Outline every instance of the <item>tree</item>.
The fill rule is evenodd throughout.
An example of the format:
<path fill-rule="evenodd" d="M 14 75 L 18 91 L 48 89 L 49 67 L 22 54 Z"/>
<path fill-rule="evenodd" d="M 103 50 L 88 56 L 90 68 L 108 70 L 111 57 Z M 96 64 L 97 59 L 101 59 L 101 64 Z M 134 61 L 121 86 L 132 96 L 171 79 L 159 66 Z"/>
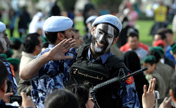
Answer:
<path fill-rule="evenodd" d="M 70 9 L 73 9 L 77 0 L 59 0 L 57 1 L 61 1 L 60 2 L 62 5 L 65 11 L 70 11 Z"/>
<path fill-rule="evenodd" d="M 107 7 L 111 12 L 111 13 L 118 12 L 118 8 L 121 3 L 123 0 L 92 0 L 92 2 L 96 5 L 97 9 L 101 9 L 101 6 L 102 8 L 105 4 Z"/>

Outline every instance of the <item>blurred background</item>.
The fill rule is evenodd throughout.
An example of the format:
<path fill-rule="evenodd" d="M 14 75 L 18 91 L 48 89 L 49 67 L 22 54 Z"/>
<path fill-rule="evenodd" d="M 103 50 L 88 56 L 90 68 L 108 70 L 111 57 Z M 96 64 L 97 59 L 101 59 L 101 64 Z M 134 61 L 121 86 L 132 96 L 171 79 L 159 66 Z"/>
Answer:
<path fill-rule="evenodd" d="M 8 29 L 7 30 L 7 31 L 9 38 L 14 37 L 20 37 L 19 29 L 20 23 L 23 13 L 27 12 L 28 14 L 23 15 L 23 19 L 25 19 L 27 24 L 29 24 L 32 20 L 35 14 L 39 11 L 43 13 L 43 19 L 45 19 L 53 15 L 58 15 L 67 16 L 74 20 L 74 28 L 79 29 L 82 36 L 86 33 L 86 28 L 84 25 L 86 18 L 92 15 L 98 15 L 111 14 L 116 15 L 119 17 L 124 16 L 124 14 L 129 14 L 129 11 L 133 10 L 137 12 L 138 13 L 138 17 L 134 26 L 139 30 L 140 37 L 140 41 L 150 46 L 152 45 L 152 43 L 153 37 L 151 33 L 151 29 L 155 22 L 154 17 L 154 12 L 159 6 L 161 1 L 167 8 L 167 17 L 165 22 L 166 22 L 168 28 L 172 28 L 172 23 L 176 8 L 176 4 L 175 0 L 0 0 L 0 20 L 6 24 Z M 27 29 L 27 34 L 28 32 L 28 27 Z M 29 19 L 28 21 L 26 20 Z"/>

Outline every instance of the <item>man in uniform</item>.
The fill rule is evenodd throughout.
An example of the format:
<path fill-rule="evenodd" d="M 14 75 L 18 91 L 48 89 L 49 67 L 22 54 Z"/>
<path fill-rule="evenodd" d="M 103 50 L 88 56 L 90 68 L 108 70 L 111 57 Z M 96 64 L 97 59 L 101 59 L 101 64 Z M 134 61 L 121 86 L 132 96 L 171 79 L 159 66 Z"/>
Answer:
<path fill-rule="evenodd" d="M 116 43 L 118 39 L 118 35 L 121 30 L 122 26 L 122 25 L 118 18 L 114 16 L 110 15 L 99 16 L 98 20 L 93 23 L 92 36 L 92 40 L 91 47 L 87 46 L 88 50 L 84 52 L 85 54 L 89 59 L 93 66 L 99 70 L 100 78 L 99 76 L 93 77 L 95 82 L 99 83 L 120 75 L 124 75 L 129 74 L 128 70 L 124 64 L 117 56 L 113 56 L 113 55 L 109 50 L 111 45 Z M 62 63 L 61 60 L 65 59 L 69 59 L 72 57 L 64 56 L 64 55 L 67 50 L 74 45 L 74 41 L 71 39 L 66 39 L 68 40 L 64 40 L 58 44 L 48 52 L 45 53 L 41 56 L 29 63 L 22 69 L 19 76 L 25 80 L 29 79 L 35 76 L 36 75 L 43 75 L 39 81 L 38 79 L 38 82 L 42 81 L 42 80 L 46 82 L 41 83 L 37 89 L 31 93 L 35 93 L 40 94 L 33 97 L 35 102 L 39 101 L 35 99 L 37 99 L 41 100 L 41 99 L 45 98 L 47 94 L 52 92 L 53 89 L 56 89 L 64 87 L 64 82 L 66 82 L 65 78 L 68 78 L 68 70 L 60 70 L 56 72 L 55 73 L 54 69 L 59 69 L 58 65 L 49 65 L 53 62 L 55 62 L 59 60 L 60 62 L 58 63 Z M 140 106 L 133 79 L 133 77 L 129 77 L 127 81 L 121 83 L 116 86 L 111 86 L 111 90 L 107 89 L 106 89 L 105 93 L 104 90 L 100 91 L 99 94 L 103 96 L 97 98 L 101 100 L 97 102 L 105 103 L 103 104 L 105 105 L 100 104 L 101 108 L 113 108 L 118 106 L 121 107 L 138 107 Z M 63 22 L 55 23 L 55 22 L 52 24 L 60 25 L 66 25 L 64 21 L 60 20 Z M 59 78 L 59 80 L 52 78 L 56 76 L 55 75 L 62 78 Z M 54 21 L 53 19 L 49 21 L 49 25 L 50 24 Z M 52 27 L 45 24 L 44 27 L 48 27 Z M 68 63 L 66 63 L 70 66 L 72 64 Z M 101 66 L 106 64 L 106 67 Z M 59 31 L 59 27 L 57 27 L 58 32 Z M 75 57 L 78 58 L 79 54 Z M 79 57 L 83 59 L 83 56 Z M 78 65 L 79 68 L 82 65 Z M 35 84 L 34 87 L 38 87 Z M 63 30 L 67 31 L 68 27 L 67 29 Z M 60 71 L 64 73 L 59 73 Z M 46 32 L 48 29 L 45 29 Z M 36 96 L 40 96 L 41 97 L 36 97 Z M 77 60 L 78 62 L 81 60 Z M 64 35 L 61 36 L 64 37 Z M 80 49 L 77 50 L 80 51 Z M 89 68 L 86 69 L 89 70 Z M 100 71 L 103 70 L 103 72 Z M 59 35 L 58 38 L 60 37 Z M 65 63 L 64 66 L 66 65 Z M 109 90 L 108 92 L 106 91 Z M 36 93 L 39 92 L 41 93 Z M 44 103 L 39 103 L 42 104 Z"/>
<path fill-rule="evenodd" d="M 115 44 L 119 37 L 118 36 L 122 28 L 122 24 L 118 18 L 112 15 L 104 15 L 96 18 L 92 25 L 92 32 L 91 30 L 92 40 L 91 45 L 88 45 L 80 47 L 77 51 L 74 60 L 76 60 L 73 64 L 70 69 L 70 79 L 69 83 L 75 83 L 80 84 L 85 82 L 88 83 L 93 86 L 108 80 L 114 77 L 129 74 L 129 71 L 121 60 L 110 52 L 110 47 L 114 44 Z M 136 108 L 140 106 L 138 98 L 136 91 L 135 84 L 133 80 L 133 77 L 129 77 L 127 81 L 122 82 L 118 84 L 111 85 L 102 89 L 98 90 L 96 95 L 97 101 L 100 107 L 101 108 L 118 108 L 125 107 Z"/>
<path fill-rule="evenodd" d="M 8 52 L 8 49 L 10 42 L 9 38 L 7 36 L 6 29 L 6 25 L 4 23 L 0 22 L 0 52 L 1 54 L 6 52 L 7 50 Z M 15 74 L 13 68 L 13 66 L 8 62 L 7 61 L 7 60 L 0 55 L 0 60 L 3 61 L 3 62 L 5 65 L 9 74 L 8 77 L 8 78 L 12 83 L 14 93 L 17 94 L 17 84 L 15 78 Z"/>
<path fill-rule="evenodd" d="M 67 17 L 61 16 L 53 16 L 51 17 L 50 17 L 45 21 L 43 29 L 44 29 L 46 37 L 50 43 L 47 49 L 46 49 L 37 56 L 37 58 L 28 63 L 25 67 L 21 69 L 20 73 L 20 77 L 24 80 L 26 80 L 31 79 L 31 83 L 32 87 L 31 95 L 36 106 L 37 107 L 44 108 L 44 101 L 47 95 L 53 92 L 54 89 L 58 89 L 63 88 L 65 83 L 67 82 L 69 73 L 69 68 L 72 63 L 72 58 L 75 52 L 76 51 L 72 48 L 75 44 L 75 40 L 72 39 L 73 35 L 74 37 L 74 33 L 72 30 L 73 21 Z"/>

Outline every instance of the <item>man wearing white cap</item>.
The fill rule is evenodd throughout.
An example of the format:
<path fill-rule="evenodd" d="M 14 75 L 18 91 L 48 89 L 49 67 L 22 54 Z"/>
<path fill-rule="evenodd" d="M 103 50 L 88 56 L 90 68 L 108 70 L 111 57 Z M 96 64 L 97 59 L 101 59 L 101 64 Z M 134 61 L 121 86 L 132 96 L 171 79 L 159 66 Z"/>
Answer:
<path fill-rule="evenodd" d="M 94 86 L 117 76 L 121 76 L 125 75 L 130 74 L 130 72 L 124 64 L 122 60 L 121 60 L 110 52 L 110 47 L 114 44 L 115 44 L 119 37 L 118 36 L 122 28 L 122 24 L 118 18 L 112 15 L 103 15 L 96 18 L 92 25 L 92 32 L 91 30 L 92 40 L 91 45 L 88 45 L 80 47 L 76 52 L 75 59 L 76 60 L 73 64 L 70 69 L 70 78 L 69 83 L 73 83 L 80 84 L 84 82 L 90 84 L 90 86 Z M 135 87 L 135 83 L 134 82 L 133 77 L 129 77 L 126 81 L 122 82 L 119 84 L 117 83 L 110 85 L 107 84 L 107 86 L 103 88 L 99 88 L 95 95 L 98 103 L 100 107 L 96 104 L 96 108 L 138 108 L 141 106 L 140 105 Z"/>
<path fill-rule="evenodd" d="M 6 53 L 4 52 L 8 51 L 8 49 L 10 42 L 9 38 L 7 36 L 6 29 L 6 25 L 4 23 L 0 22 L 0 54 L 2 53 Z M 12 83 L 14 94 L 17 94 L 17 84 L 15 78 L 15 74 L 13 68 L 13 66 L 8 62 L 7 62 L 5 58 L 4 58 L 0 55 L 0 60 L 3 61 L 3 62 L 5 65 L 7 69 L 9 74 L 8 77 L 8 78 Z"/>
<path fill-rule="evenodd" d="M 71 38 L 74 36 L 74 32 L 72 30 L 73 21 L 67 17 L 61 16 L 52 16 L 47 19 L 44 24 L 43 28 L 45 32 L 46 37 L 50 43 L 47 49 L 46 49 L 38 55 L 36 59 L 33 60 L 23 68 L 20 72 L 20 77 L 25 80 L 31 79 L 32 88 L 31 95 L 36 106 L 37 107 L 43 108 L 44 106 L 44 101 L 47 95 L 51 93 L 55 89 L 57 89 L 64 88 L 64 84 L 67 82 L 69 74 L 69 68 L 72 63 L 72 59 L 70 59 L 74 56 L 75 50 L 72 48 L 75 44 L 75 40 Z"/>

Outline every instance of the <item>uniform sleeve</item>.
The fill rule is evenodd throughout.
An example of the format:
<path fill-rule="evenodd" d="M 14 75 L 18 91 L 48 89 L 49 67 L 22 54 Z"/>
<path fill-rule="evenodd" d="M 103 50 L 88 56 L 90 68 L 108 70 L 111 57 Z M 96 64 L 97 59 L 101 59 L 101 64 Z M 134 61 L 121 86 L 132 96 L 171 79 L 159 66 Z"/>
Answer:
<path fill-rule="evenodd" d="M 50 61 L 47 63 L 41 68 L 40 69 L 36 76 L 33 78 L 29 80 L 33 80 L 44 79 L 51 77 L 53 77 L 60 73 L 63 73 L 64 69 L 63 71 L 64 68 L 63 61 Z"/>
<path fill-rule="evenodd" d="M 127 80 L 127 81 L 121 83 L 120 92 L 120 96 L 122 103 L 123 108 L 139 108 L 140 106 L 140 104 L 138 98 L 137 92 L 135 87 L 135 83 L 133 77 L 129 77 Z"/>
<path fill-rule="evenodd" d="M 17 83 L 15 78 L 15 74 L 13 68 L 13 67 L 10 63 L 6 62 L 4 62 L 5 65 L 9 74 L 8 77 L 9 80 L 11 81 L 14 93 L 17 94 Z"/>

